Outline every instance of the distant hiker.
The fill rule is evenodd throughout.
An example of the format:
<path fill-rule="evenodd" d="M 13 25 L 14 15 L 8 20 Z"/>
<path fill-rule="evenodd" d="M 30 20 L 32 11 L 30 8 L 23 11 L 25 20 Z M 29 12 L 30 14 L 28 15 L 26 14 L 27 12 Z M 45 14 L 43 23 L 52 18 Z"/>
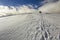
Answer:
<path fill-rule="evenodd" d="M 42 13 L 40 10 L 39 13 Z"/>

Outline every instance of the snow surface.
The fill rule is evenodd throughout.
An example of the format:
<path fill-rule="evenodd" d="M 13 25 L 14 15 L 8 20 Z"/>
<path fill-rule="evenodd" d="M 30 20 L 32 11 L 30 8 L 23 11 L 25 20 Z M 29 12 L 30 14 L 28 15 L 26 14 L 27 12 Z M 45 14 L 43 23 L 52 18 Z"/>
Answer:
<path fill-rule="evenodd" d="M 33 13 L 31 14 L 17 15 L 13 16 L 9 16 L 0 18 L 0 40 L 60 40 L 60 14 L 41 14 L 37 13 L 35 14 Z"/>

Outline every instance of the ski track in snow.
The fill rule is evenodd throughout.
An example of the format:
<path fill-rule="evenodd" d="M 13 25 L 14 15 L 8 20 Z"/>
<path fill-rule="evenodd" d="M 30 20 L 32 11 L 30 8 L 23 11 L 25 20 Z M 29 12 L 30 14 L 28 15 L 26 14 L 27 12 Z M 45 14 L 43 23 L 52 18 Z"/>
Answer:
<path fill-rule="evenodd" d="M 1 27 L 0 32 L 0 40 L 60 40 L 60 27 L 59 29 L 60 25 L 59 24 L 60 20 L 59 22 L 60 17 L 59 19 L 60 16 L 52 14 L 41 14 L 37 13 L 39 14 L 32 14 L 22 15 L 12 16 L 8 17 L 0 18 L 0 29 Z"/>

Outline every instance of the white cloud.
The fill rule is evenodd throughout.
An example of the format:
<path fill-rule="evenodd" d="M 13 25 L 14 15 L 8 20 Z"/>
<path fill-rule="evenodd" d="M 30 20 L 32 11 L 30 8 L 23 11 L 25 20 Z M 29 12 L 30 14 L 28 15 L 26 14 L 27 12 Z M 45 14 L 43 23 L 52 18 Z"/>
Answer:
<path fill-rule="evenodd" d="M 38 7 L 39 11 L 41 11 L 45 13 L 60 13 L 60 1 L 56 1 L 58 2 L 51 3 L 47 3 L 41 7 L 39 9 Z"/>
<path fill-rule="evenodd" d="M 49 3 L 47 3 L 42 6 L 37 9 L 39 10 L 35 9 L 34 8 L 32 5 L 23 5 L 15 7 L 13 6 L 6 6 L 0 5 L 0 16 L 4 15 L 15 14 L 28 13 L 34 13 L 40 11 L 42 11 L 44 13 L 60 13 L 60 1 L 54 2 L 51 0 L 44 0 L 48 2 Z M 51 2 L 52 2 L 52 3 L 51 4 Z M 36 7 L 37 7 L 37 6 L 36 5 Z"/>
<path fill-rule="evenodd" d="M 22 5 L 24 6 L 17 7 L 19 8 L 18 11 L 20 13 L 31 13 L 37 10 L 35 10 L 35 9 L 27 7 L 29 6 Z"/>
<path fill-rule="evenodd" d="M 44 2 L 49 3 L 51 3 L 59 1 L 60 0 L 44 0 Z"/>
<path fill-rule="evenodd" d="M 37 10 L 32 8 L 34 7 L 31 5 L 26 5 L 28 6 L 24 5 L 15 7 L 13 6 L 9 6 L 11 7 L 0 5 L 0 16 L 10 14 L 15 14 L 26 13 L 32 13 L 36 11 Z"/>

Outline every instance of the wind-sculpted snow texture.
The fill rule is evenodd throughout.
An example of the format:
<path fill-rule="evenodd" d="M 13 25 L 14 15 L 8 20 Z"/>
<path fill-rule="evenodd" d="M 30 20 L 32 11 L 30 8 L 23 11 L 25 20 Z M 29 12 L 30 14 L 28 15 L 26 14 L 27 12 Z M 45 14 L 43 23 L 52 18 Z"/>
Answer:
<path fill-rule="evenodd" d="M 1 27 L 0 32 L 0 40 L 60 40 L 60 23 L 59 25 L 60 21 L 60 15 L 59 17 L 60 14 L 41 14 L 37 13 L 35 14 L 29 14 L 19 15 L 6 17 L 0 18 L 0 29 Z"/>

